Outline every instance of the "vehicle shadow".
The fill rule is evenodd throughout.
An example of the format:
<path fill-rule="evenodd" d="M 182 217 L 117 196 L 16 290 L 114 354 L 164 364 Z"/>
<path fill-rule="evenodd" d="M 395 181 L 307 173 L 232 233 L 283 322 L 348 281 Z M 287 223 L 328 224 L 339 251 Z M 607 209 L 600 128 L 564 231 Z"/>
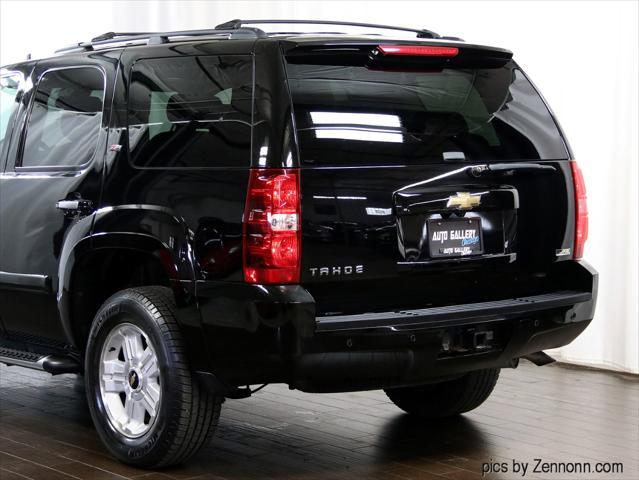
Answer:
<path fill-rule="evenodd" d="M 211 445 L 185 466 L 164 471 L 168 476 L 201 475 L 205 473 L 233 479 L 260 478 L 389 478 L 389 473 L 396 472 L 427 479 L 432 475 L 457 472 L 472 476 L 481 472 L 481 459 L 487 459 L 485 437 L 479 425 L 471 419 L 460 417 L 445 420 L 427 421 L 416 419 L 410 415 L 398 412 L 389 414 L 389 419 L 380 425 L 378 431 L 361 438 L 354 430 L 352 437 L 344 437 L 342 431 L 329 438 L 326 433 L 329 429 L 321 431 L 306 430 L 303 445 L 298 445 L 294 437 L 284 437 L 276 431 L 247 432 L 222 423 L 221 431 L 213 440 Z M 272 420 L 282 422 L 287 420 L 284 416 Z"/>
<path fill-rule="evenodd" d="M 321 409 L 319 402 L 310 416 L 301 415 L 300 411 L 312 408 L 299 397 L 286 397 L 289 390 L 275 386 L 272 392 L 282 397 L 282 404 L 256 398 L 227 403 L 223 408 L 219 426 L 211 444 L 184 465 L 161 470 L 160 478 L 176 479 L 199 478 L 253 479 L 272 478 L 386 478 L 396 468 L 411 468 L 424 473 L 423 479 L 432 474 L 455 471 L 460 467 L 480 473 L 472 459 L 487 458 L 479 454 L 486 446 L 480 424 L 468 418 L 461 417 L 444 421 L 420 421 L 388 405 L 380 393 L 379 400 L 369 392 L 365 400 L 374 401 L 362 410 L 356 405 Z M 151 471 L 129 467 L 115 460 L 104 447 L 93 427 L 85 397 L 83 378 L 69 375 L 50 378 L 38 373 L 3 367 L 0 373 L 2 388 L 0 399 L 0 450 L 11 451 L 22 459 L 27 466 L 45 459 L 48 464 L 63 464 L 73 469 L 73 476 L 83 479 L 104 471 L 128 479 L 149 475 Z M 338 404 L 346 402 L 339 395 L 318 401 Z"/>
<path fill-rule="evenodd" d="M 485 445 L 485 436 L 477 423 L 466 417 L 460 416 L 447 419 L 429 420 L 417 419 L 409 414 L 400 414 L 390 420 L 380 431 L 380 441 L 377 445 L 377 451 L 380 458 L 386 461 L 399 461 L 419 457 L 442 458 L 453 455 L 460 457 L 473 456 L 478 450 L 478 446 Z"/>

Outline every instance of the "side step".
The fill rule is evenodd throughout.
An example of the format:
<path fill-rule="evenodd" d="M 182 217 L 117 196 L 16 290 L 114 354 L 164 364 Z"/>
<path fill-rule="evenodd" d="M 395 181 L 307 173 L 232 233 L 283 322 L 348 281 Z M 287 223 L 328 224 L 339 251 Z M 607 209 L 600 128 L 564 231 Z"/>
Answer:
<path fill-rule="evenodd" d="M 81 365 L 74 359 L 68 356 L 56 355 L 44 355 L 36 353 L 12 349 L 10 348 L 0 347 L 0 363 L 4 363 L 9 366 L 20 366 L 37 370 L 45 371 L 53 375 L 68 373 L 77 373 L 81 372 Z"/>

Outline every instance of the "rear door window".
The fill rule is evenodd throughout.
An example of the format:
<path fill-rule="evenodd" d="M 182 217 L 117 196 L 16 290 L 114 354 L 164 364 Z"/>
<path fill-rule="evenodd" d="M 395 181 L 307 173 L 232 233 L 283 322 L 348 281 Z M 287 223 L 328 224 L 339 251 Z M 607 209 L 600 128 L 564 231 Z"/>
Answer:
<path fill-rule="evenodd" d="M 561 135 L 545 104 L 521 70 L 511 61 L 502 66 L 487 68 L 441 68 L 419 71 L 412 69 L 387 71 L 369 68 L 363 65 L 335 65 L 289 62 L 287 70 L 301 147 L 302 161 L 318 164 L 389 163 L 415 164 L 445 161 L 465 161 L 480 162 L 565 159 L 568 155 Z"/>
<path fill-rule="evenodd" d="M 250 160 L 253 83 L 253 62 L 250 56 L 222 55 L 143 59 L 136 62 L 132 69 L 129 89 L 128 112 L 129 148 L 131 162 L 137 167 L 148 168 L 204 168 L 248 166 Z"/>
<path fill-rule="evenodd" d="M 21 167 L 77 167 L 87 164 L 92 158 L 96 150 L 101 125 L 105 84 L 105 78 L 101 69 L 90 67 L 72 67 L 58 69 L 45 72 L 38 83 L 28 121 L 21 163 Z"/>

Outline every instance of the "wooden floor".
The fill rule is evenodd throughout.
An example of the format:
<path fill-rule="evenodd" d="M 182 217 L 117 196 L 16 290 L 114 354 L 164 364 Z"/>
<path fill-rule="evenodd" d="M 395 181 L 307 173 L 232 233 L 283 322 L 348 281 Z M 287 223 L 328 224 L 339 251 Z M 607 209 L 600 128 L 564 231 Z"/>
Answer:
<path fill-rule="evenodd" d="M 146 479 L 354 479 L 360 478 L 452 480 L 481 479 L 485 462 L 507 463 L 508 473 L 490 474 L 485 478 L 610 478 L 639 479 L 639 382 L 637 377 L 554 365 L 539 368 L 523 361 L 518 370 L 504 370 L 493 396 L 477 410 L 455 420 L 442 423 L 422 423 L 400 412 L 381 392 L 311 395 L 289 390 L 283 386 L 269 386 L 251 398 L 224 403 L 220 427 L 212 445 L 185 466 L 156 473 L 130 468 L 111 459 L 96 436 L 83 396 L 82 384 L 72 374 L 56 377 L 20 368 L 0 366 L 0 479 Z M 535 457 L 555 464 L 555 469 L 591 468 L 593 473 L 597 462 L 623 462 L 623 474 L 532 473 Z M 530 462 L 525 477 L 512 471 L 512 461 Z"/>

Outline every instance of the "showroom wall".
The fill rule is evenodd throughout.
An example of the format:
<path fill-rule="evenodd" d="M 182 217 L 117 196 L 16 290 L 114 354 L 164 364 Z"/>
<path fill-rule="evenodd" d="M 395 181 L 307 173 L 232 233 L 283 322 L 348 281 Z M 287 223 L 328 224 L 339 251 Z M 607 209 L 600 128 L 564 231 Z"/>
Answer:
<path fill-rule="evenodd" d="M 601 273 L 597 318 L 586 332 L 572 344 L 552 354 L 565 361 L 639 373 L 637 283 L 638 131 L 638 3 L 634 1 L 568 2 L 443 1 L 393 2 L 304 1 L 290 2 L 256 1 L 203 2 L 189 1 L 133 2 L 13 1 L 1 0 L 0 5 L 0 63 L 5 64 L 22 60 L 29 52 L 35 57 L 49 55 L 53 49 L 109 31 L 170 30 L 211 27 L 222 21 L 237 18 L 301 18 L 334 19 L 382 23 L 428 28 L 443 34 L 459 36 L 470 42 L 504 46 L 514 51 L 516 58 L 531 76 L 557 114 L 583 169 L 588 187 L 590 215 L 590 237 L 585 256 Z"/>

